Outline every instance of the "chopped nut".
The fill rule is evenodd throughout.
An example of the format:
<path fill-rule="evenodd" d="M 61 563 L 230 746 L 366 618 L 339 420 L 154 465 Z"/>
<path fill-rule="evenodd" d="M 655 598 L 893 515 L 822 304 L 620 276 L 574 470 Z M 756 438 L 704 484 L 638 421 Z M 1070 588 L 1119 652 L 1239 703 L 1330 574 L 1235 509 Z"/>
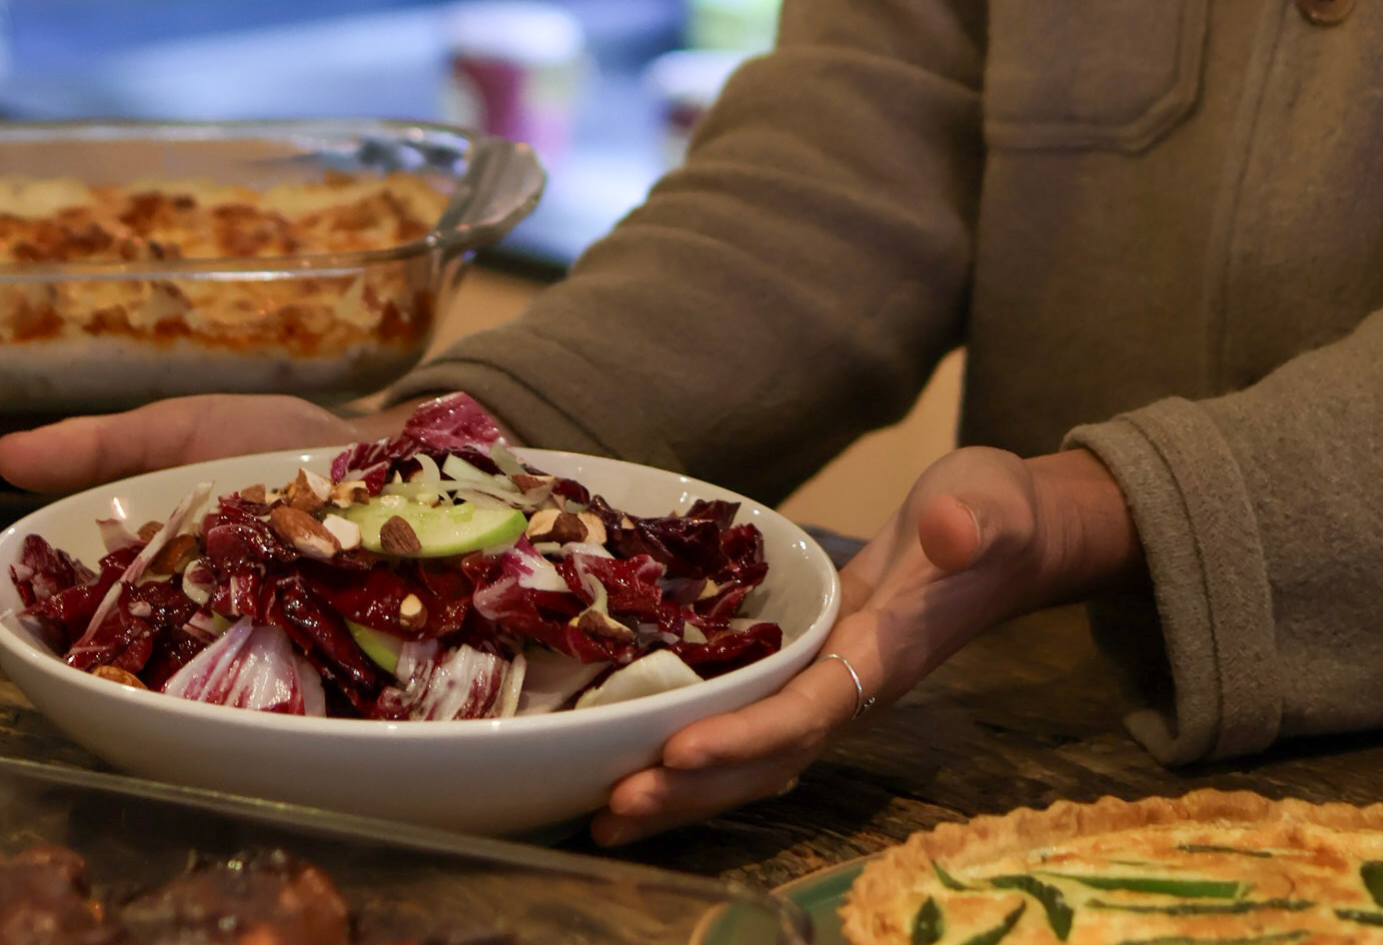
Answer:
<path fill-rule="evenodd" d="M 551 486 L 556 480 L 556 476 L 548 475 L 531 474 L 526 473 L 517 473 L 510 477 L 516 486 L 524 493 L 529 493 Z"/>
<path fill-rule="evenodd" d="M 707 578 L 704 585 L 698 596 L 698 600 L 702 600 L 710 598 L 718 594 L 721 588 L 718 583 Z"/>
<path fill-rule="evenodd" d="M 101 665 L 91 669 L 91 675 L 140 689 L 147 689 L 144 683 L 135 675 L 121 668 L 108 665 Z"/>
<path fill-rule="evenodd" d="M 364 503 L 369 501 L 369 492 L 364 480 L 345 480 L 333 487 L 330 496 L 330 504 L 340 508 L 346 508 L 357 503 Z"/>
<path fill-rule="evenodd" d="M 148 572 L 153 574 L 168 575 L 179 573 L 185 566 L 197 547 L 197 539 L 189 534 L 180 534 L 171 538 L 149 563 Z"/>
<path fill-rule="evenodd" d="M 273 509 L 270 515 L 271 525 L 276 534 L 305 556 L 321 560 L 328 560 L 341 548 L 335 536 L 314 517 L 302 510 L 286 506 L 278 506 Z"/>
<path fill-rule="evenodd" d="M 306 512 L 315 512 L 325 505 L 331 494 L 332 488 L 328 480 L 304 468 L 300 468 L 296 479 L 285 487 L 285 496 L 289 505 L 293 508 Z"/>
<path fill-rule="evenodd" d="M 152 605 L 146 601 L 134 601 L 128 605 L 128 611 L 130 615 L 139 618 L 146 618 L 152 616 L 153 610 Z"/>
<path fill-rule="evenodd" d="M 400 603 L 398 614 L 398 623 L 407 629 L 414 630 L 420 629 L 426 624 L 428 615 L 425 607 L 419 598 L 413 594 L 409 594 Z"/>
<path fill-rule="evenodd" d="M 380 539 L 382 548 L 386 553 L 396 555 L 406 555 L 415 553 L 421 549 L 421 544 L 411 525 L 403 517 L 395 515 L 386 520 L 380 528 Z"/>
<path fill-rule="evenodd" d="M 239 494 L 242 499 L 248 502 L 263 504 L 266 502 L 267 496 L 266 487 L 262 484 L 256 484 L 241 490 Z"/>
<path fill-rule="evenodd" d="M 587 524 L 578 515 L 553 509 L 542 509 L 532 515 L 525 533 L 532 542 L 549 541 L 562 544 L 586 541 L 588 532 Z"/>
<path fill-rule="evenodd" d="M 541 536 L 545 536 L 551 531 L 552 526 L 561 510 L 553 508 L 545 508 L 535 512 L 531 515 L 525 530 L 525 535 L 534 541 L 544 540 Z"/>
<path fill-rule="evenodd" d="M 595 512 L 583 511 L 576 515 L 586 529 L 586 535 L 583 540 L 587 542 L 602 545 L 606 543 L 608 537 L 603 520 Z"/>
<path fill-rule="evenodd" d="M 588 608 L 569 622 L 579 630 L 587 634 L 612 640 L 619 643 L 634 643 L 635 637 L 633 630 L 594 608 Z"/>
<path fill-rule="evenodd" d="M 155 521 L 149 521 L 142 525 L 135 534 L 143 541 L 147 543 L 162 529 L 164 523 Z"/>
<path fill-rule="evenodd" d="M 342 550 L 353 550 L 361 545 L 361 534 L 359 526 L 355 523 L 341 516 L 333 514 L 327 514 L 322 521 L 322 526 L 336 538 Z"/>

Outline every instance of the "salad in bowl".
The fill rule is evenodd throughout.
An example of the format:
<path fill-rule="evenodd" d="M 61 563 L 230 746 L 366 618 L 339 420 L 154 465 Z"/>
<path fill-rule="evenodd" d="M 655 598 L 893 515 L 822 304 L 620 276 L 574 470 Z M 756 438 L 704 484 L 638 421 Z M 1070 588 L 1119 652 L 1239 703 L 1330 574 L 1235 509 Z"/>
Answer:
<path fill-rule="evenodd" d="M 127 773 L 169 782 L 472 833 L 550 840 L 604 804 L 615 781 L 657 761 L 666 738 L 695 720 L 739 708 L 776 691 L 817 654 L 839 610 L 839 580 L 827 555 L 802 529 L 769 507 L 715 485 L 668 471 L 607 458 L 504 445 L 489 417 L 465 397 L 425 404 L 398 435 L 375 443 L 234 457 L 149 473 L 58 499 L 0 532 L 0 669 L 57 728 L 105 762 Z"/>
<path fill-rule="evenodd" d="M 288 483 L 249 483 L 212 501 L 213 482 L 199 482 L 164 520 L 133 526 L 118 513 L 95 522 L 107 553 L 90 567 L 32 532 L 8 573 L 24 605 L 16 618 L 74 668 L 116 681 L 196 701 L 289 714 L 420 721 L 496 718 L 601 705 L 696 683 L 751 663 L 780 649 L 783 631 L 773 622 L 739 616 L 745 599 L 769 573 L 761 531 L 752 523 L 734 524 L 738 502 L 697 499 L 683 512 L 638 517 L 616 508 L 581 483 L 526 464 L 505 446 L 492 419 L 467 395 L 454 395 L 423 404 L 394 438 L 352 446 L 335 457 L 328 477 L 302 467 Z"/>

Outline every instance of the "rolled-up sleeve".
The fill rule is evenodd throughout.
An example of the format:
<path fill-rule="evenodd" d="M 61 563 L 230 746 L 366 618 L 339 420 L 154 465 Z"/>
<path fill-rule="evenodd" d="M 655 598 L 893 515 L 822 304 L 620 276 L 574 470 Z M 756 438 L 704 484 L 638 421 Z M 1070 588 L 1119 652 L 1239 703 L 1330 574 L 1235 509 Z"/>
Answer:
<path fill-rule="evenodd" d="M 1067 436 L 1066 446 L 1090 448 L 1107 465 L 1124 490 L 1146 554 L 1151 582 L 1149 592 L 1099 600 L 1090 608 L 1096 641 L 1111 657 L 1131 700 L 1126 720 L 1130 730 L 1158 759 L 1171 764 L 1250 753 L 1288 736 L 1383 726 L 1383 313 L 1374 313 L 1345 339 L 1293 359 L 1250 388 L 1201 402 L 1170 398 L 1099 424 L 1078 427 Z"/>

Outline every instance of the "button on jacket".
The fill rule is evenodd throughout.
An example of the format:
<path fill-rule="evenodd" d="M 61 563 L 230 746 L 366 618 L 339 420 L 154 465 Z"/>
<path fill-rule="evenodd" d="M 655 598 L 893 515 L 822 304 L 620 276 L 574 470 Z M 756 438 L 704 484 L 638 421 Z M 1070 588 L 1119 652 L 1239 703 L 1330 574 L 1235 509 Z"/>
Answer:
<path fill-rule="evenodd" d="M 517 322 L 470 338 L 408 379 L 395 393 L 468 389 L 533 444 L 613 454 L 690 472 L 775 501 L 864 431 L 902 417 L 945 351 L 968 345 L 961 439 L 1033 454 L 1079 444 L 1101 455 L 1125 489 L 1148 556 L 1152 590 L 1098 603 L 1094 631 L 1129 685 L 1129 729 L 1165 762 L 1257 751 L 1281 736 L 1379 725 L 1383 710 L 1383 314 L 1383 238 L 1383 3 L 1332 0 L 786 0 L 778 50 L 741 68 L 699 130 L 690 159 Z"/>

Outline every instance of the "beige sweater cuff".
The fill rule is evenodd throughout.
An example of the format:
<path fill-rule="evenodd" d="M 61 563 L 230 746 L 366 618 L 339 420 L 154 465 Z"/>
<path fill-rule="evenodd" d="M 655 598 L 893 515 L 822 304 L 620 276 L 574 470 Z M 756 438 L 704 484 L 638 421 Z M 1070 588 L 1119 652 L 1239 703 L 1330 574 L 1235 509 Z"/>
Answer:
<path fill-rule="evenodd" d="M 1146 554 L 1157 613 L 1146 600 L 1108 599 L 1092 605 L 1092 626 L 1098 645 L 1113 658 L 1132 704 L 1124 718 L 1131 733 L 1161 762 L 1171 764 L 1257 752 L 1276 740 L 1281 717 L 1271 592 L 1256 520 L 1243 478 L 1227 442 L 1207 412 L 1189 400 L 1169 399 L 1101 424 L 1078 427 L 1068 435 L 1065 446 L 1090 448 L 1109 468 L 1125 493 Z M 1157 647 L 1156 628 L 1161 624 L 1161 648 Z"/>

